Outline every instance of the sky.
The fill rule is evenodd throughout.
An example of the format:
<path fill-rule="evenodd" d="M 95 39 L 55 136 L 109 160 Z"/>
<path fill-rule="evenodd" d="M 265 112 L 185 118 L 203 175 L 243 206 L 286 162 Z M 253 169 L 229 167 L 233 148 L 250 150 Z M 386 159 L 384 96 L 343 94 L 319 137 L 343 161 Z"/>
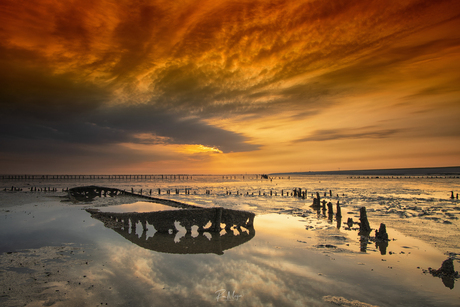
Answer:
<path fill-rule="evenodd" d="M 0 7 L 0 174 L 232 174 L 421 167 L 460 166 L 460 1 L 387 0 L 272 0 L 203 0 L 101 1 L 2 0 Z"/>

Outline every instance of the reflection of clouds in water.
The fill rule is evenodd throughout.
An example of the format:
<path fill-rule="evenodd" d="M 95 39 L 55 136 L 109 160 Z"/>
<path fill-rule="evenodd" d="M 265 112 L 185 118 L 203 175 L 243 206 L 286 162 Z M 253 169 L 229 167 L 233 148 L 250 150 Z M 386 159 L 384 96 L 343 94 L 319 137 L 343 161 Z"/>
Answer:
<path fill-rule="evenodd" d="M 259 246 L 251 248 L 250 249 L 251 257 L 255 257 L 259 258 L 260 257 L 264 258 L 269 257 L 281 257 L 285 255 L 286 254 L 283 250 L 279 249 L 273 249 L 272 247 L 264 246 Z"/>
<path fill-rule="evenodd" d="M 238 300 L 242 305 L 261 306 L 271 301 L 274 305 L 290 305 L 294 302 L 305 304 L 319 303 L 321 298 L 314 293 L 318 290 L 312 285 L 305 285 L 312 281 L 305 278 L 306 275 L 313 276 L 304 265 L 292 264 L 292 268 L 286 271 L 288 265 L 279 263 L 285 253 L 271 253 L 270 259 L 265 257 L 267 253 L 263 252 L 256 257 L 251 256 L 244 251 L 232 252 L 230 256 L 200 255 L 180 255 L 160 254 L 127 244 L 117 246 L 107 243 L 107 253 L 111 255 L 109 263 L 113 263 L 112 271 L 117 278 L 126 281 L 130 280 L 132 288 L 136 288 L 142 295 L 135 298 L 141 302 L 155 298 L 155 303 L 161 305 L 176 301 L 204 304 L 204 302 L 215 303 L 217 295 L 216 291 L 223 289 L 244 296 Z M 121 287 L 118 291 L 127 291 Z"/>
<path fill-rule="evenodd" d="M 160 284 L 155 281 L 158 279 L 152 268 L 154 268 L 158 266 L 162 259 L 156 255 L 149 254 L 149 251 L 135 246 L 129 246 L 129 244 L 115 245 L 110 244 L 106 246 L 108 255 L 110 255 L 110 259 L 109 263 L 113 264 L 113 269 L 116 275 L 123 274 L 131 275 L 154 288 L 160 287 Z"/>
<path fill-rule="evenodd" d="M 297 235 L 306 235 L 304 227 L 298 227 L 298 223 L 284 224 L 283 220 L 294 220 L 278 214 L 278 219 L 289 235 L 279 232 L 277 236 L 271 232 L 277 227 L 272 223 L 270 231 L 261 225 L 271 225 L 266 221 L 262 224 L 262 219 L 267 217 L 269 221 L 274 221 L 272 216 L 259 217 L 255 223 L 257 230 L 257 236 L 247 243 L 228 250 L 223 255 L 205 254 L 174 254 L 160 253 L 142 248 L 120 238 L 106 242 L 103 249 L 107 254 L 109 274 L 104 275 L 116 284 L 116 296 L 123 298 L 131 298 L 129 302 L 120 302 L 140 305 L 154 301 L 157 306 L 171 305 L 184 305 L 215 306 L 217 297 L 216 291 L 223 289 L 242 296 L 235 302 L 225 302 L 231 305 L 252 306 L 291 306 L 295 305 L 308 306 L 321 306 L 325 304 L 323 297 L 329 295 L 376 304 L 387 298 L 385 302 L 403 301 L 408 303 L 417 300 L 421 301 L 424 297 L 416 290 L 411 288 L 400 275 L 410 274 L 411 268 L 395 263 L 405 259 L 394 257 L 382 266 L 381 259 L 368 256 L 359 258 L 363 265 L 358 265 L 358 259 L 347 254 L 307 248 L 297 242 Z M 371 273 L 384 268 L 391 262 L 398 267 L 397 279 L 393 273 Z M 319 237 L 325 234 L 319 231 Z M 334 235 L 338 231 L 333 229 Z"/>

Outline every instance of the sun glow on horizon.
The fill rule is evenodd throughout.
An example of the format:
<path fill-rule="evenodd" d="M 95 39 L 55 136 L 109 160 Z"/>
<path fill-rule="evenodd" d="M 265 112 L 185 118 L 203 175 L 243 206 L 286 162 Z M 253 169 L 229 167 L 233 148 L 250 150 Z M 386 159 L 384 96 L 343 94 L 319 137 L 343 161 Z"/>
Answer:
<path fill-rule="evenodd" d="M 181 153 L 194 155 L 192 154 L 200 154 L 204 153 L 213 154 L 222 154 L 223 152 L 217 148 L 213 147 L 210 147 L 202 145 L 180 145 L 176 147 L 175 151 Z"/>

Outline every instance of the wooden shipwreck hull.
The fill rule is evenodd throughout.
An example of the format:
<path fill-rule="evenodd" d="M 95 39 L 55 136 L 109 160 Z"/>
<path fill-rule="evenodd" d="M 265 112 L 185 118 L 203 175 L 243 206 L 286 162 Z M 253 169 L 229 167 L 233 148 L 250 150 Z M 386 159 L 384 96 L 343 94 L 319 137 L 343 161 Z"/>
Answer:
<path fill-rule="evenodd" d="M 255 236 L 254 223 L 255 214 L 250 212 L 221 208 L 204 208 L 175 201 L 139 195 L 112 188 L 92 186 L 69 189 L 69 199 L 88 202 L 96 197 L 126 195 L 138 196 L 153 202 L 173 207 L 179 209 L 150 212 L 129 212 L 125 213 L 103 212 L 97 209 L 86 209 L 92 217 L 103 222 L 105 226 L 112 229 L 133 243 L 144 248 L 160 252 L 184 254 L 213 253 L 221 255 L 226 250 L 242 244 L 250 240 Z M 186 234 L 177 240 L 176 235 L 178 231 L 176 223 L 185 228 Z M 192 236 L 192 226 L 197 226 L 198 235 Z M 147 230 L 153 227 L 155 232 L 152 236 L 148 236 Z M 137 234 L 138 225 L 142 225 L 142 234 Z"/>
<path fill-rule="evenodd" d="M 133 243 L 144 248 L 160 252 L 184 254 L 213 253 L 221 255 L 223 251 L 245 243 L 255 236 L 255 231 L 253 225 L 254 213 L 220 208 L 203 208 L 199 209 L 186 209 L 141 213 L 124 213 L 102 212 L 92 209 L 87 209 L 93 218 L 100 220 L 108 227 L 112 229 Z M 186 229 L 186 234 L 176 242 L 176 235 L 178 231 L 175 224 L 177 222 Z M 147 237 L 147 231 L 152 226 L 156 231 L 152 237 Z M 192 236 L 192 226 L 198 226 L 198 236 Z M 142 234 L 136 233 L 139 223 L 142 227 Z M 234 234 L 233 228 L 237 229 L 238 234 Z M 220 233 L 225 228 L 225 234 Z M 221 229 L 222 224 L 226 225 Z M 208 237 L 204 233 L 209 233 Z"/>

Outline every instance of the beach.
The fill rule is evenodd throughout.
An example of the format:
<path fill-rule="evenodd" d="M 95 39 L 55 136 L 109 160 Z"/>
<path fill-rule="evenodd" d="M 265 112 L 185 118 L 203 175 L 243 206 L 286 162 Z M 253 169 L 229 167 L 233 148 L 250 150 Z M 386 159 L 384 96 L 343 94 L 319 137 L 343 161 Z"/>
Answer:
<path fill-rule="evenodd" d="M 214 306 L 218 305 L 249 306 L 457 306 L 460 298 L 460 288 L 457 276 L 433 276 L 445 260 L 451 259 L 456 271 L 460 269 L 460 201 L 455 197 L 460 191 L 459 179 L 454 176 L 358 176 L 333 175 L 271 176 L 268 180 L 254 175 L 225 175 L 221 176 L 189 176 L 147 179 L 3 179 L 0 193 L 1 235 L 0 256 L 0 304 L 6 306 Z M 253 227 L 232 228 L 217 235 L 207 232 L 201 233 L 193 226 L 190 236 L 180 222 L 176 222 L 177 233 L 160 236 L 151 224 L 146 231 L 140 223 L 124 228 L 110 225 L 85 210 L 92 209 L 102 212 L 144 212 L 164 210 L 152 203 L 149 196 L 207 208 L 221 208 L 254 213 Z M 91 185 L 114 188 L 134 193 L 127 195 L 102 195 L 87 201 L 77 201 L 68 198 L 67 188 Z M 311 207 L 317 192 L 323 200 L 333 203 L 334 215 Z M 366 209 L 372 231 L 367 235 L 361 234 L 358 223 L 362 206 Z M 384 244 L 375 241 L 375 230 L 385 223 L 389 240 Z M 302 197 L 294 196 L 296 189 L 307 192 Z M 336 202 L 341 208 L 341 218 L 337 217 Z M 350 217 L 354 224 L 346 225 Z"/>

